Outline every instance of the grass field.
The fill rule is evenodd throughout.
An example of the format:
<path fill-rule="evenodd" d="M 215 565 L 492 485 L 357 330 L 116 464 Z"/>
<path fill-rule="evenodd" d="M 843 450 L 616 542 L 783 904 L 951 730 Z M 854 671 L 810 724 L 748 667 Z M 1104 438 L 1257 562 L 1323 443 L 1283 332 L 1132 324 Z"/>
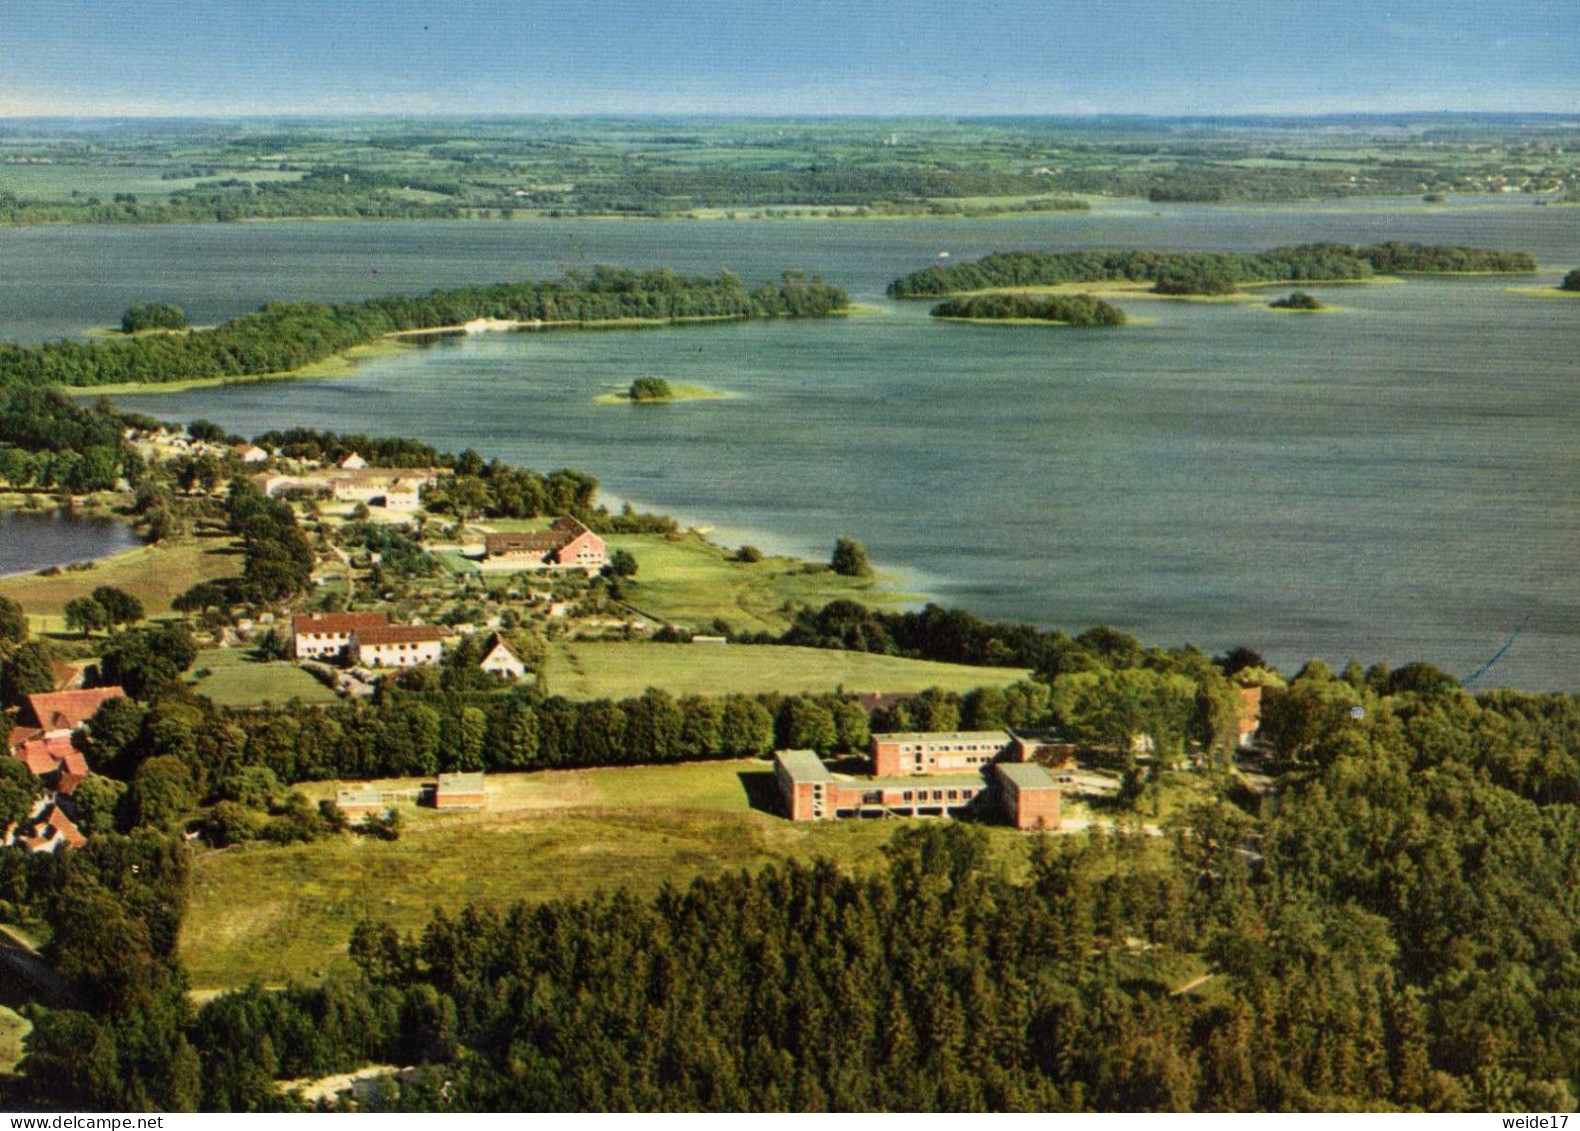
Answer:
<path fill-rule="evenodd" d="M 870 691 L 903 692 L 938 687 L 958 692 L 984 686 L 1005 686 L 1027 676 L 1023 669 L 973 667 L 851 652 L 784 646 L 752 645 L 674 644 L 574 641 L 554 645 L 547 681 L 553 693 L 576 699 L 636 696 L 648 687 L 657 687 L 676 695 L 779 692 Z"/>
<path fill-rule="evenodd" d="M 346 946 L 351 929 L 367 914 L 405 930 L 419 929 L 435 906 L 453 911 L 470 901 L 499 905 L 589 893 L 622 885 L 646 894 L 664 884 L 785 859 L 822 856 L 848 867 L 871 867 L 881 859 L 877 850 L 902 822 L 894 820 L 794 824 L 752 805 L 771 794 L 771 771 L 766 762 L 747 760 L 488 776 L 489 810 L 440 813 L 402 804 L 405 830 L 395 843 L 347 835 L 284 848 L 257 844 L 205 854 L 196 863 L 191 907 L 182 933 L 181 952 L 196 990 L 237 986 L 255 978 L 271 985 L 291 978 L 308 981 L 347 967 Z M 1008 828 L 988 828 L 994 845 L 1011 867 L 1023 866 L 1028 840 Z M 312 800 L 333 796 L 337 782 L 302 787 Z M 416 781 L 380 782 L 388 790 L 415 788 Z"/>
<path fill-rule="evenodd" d="M 31 1028 L 31 1024 L 14 1011 L 8 1007 L 0 1006 L 0 1074 L 11 1074 L 22 1055 L 22 1039 Z"/>
<path fill-rule="evenodd" d="M 101 585 L 117 586 L 141 600 L 148 615 L 169 613 L 171 600 L 199 581 L 240 575 L 242 554 L 230 537 L 183 538 L 173 543 L 143 546 L 100 560 L 91 570 L 67 571 L 51 578 L 26 573 L 0 579 L 0 593 L 21 602 L 36 627 L 45 631 L 62 631 L 64 603 Z"/>
<path fill-rule="evenodd" d="M 791 623 L 786 604 L 819 606 L 840 598 L 857 600 L 870 606 L 914 602 L 915 596 L 887 589 L 884 577 L 848 578 L 823 569 L 808 573 L 804 563 L 792 558 L 769 557 L 752 564 L 733 561 L 729 552 L 692 533 L 672 542 L 659 535 L 612 535 L 606 540 L 611 548 L 625 549 L 636 558 L 639 573 L 627 588 L 627 601 L 655 620 L 708 630 L 715 619 L 723 619 L 736 631 L 782 631 Z"/>
<path fill-rule="evenodd" d="M 1580 299 L 1580 291 L 1572 290 L 1566 290 L 1557 286 L 1549 287 L 1517 287 L 1505 288 L 1506 293 L 1523 296 L 1568 299 Z"/>
<path fill-rule="evenodd" d="M 266 703 L 283 704 L 297 698 L 308 704 L 334 702 L 337 698 L 333 691 L 294 664 L 282 662 L 261 662 L 252 658 L 245 649 L 209 649 L 200 652 L 191 669 L 194 673 L 207 670 L 208 674 L 192 681 L 195 693 L 209 697 L 217 706 L 245 708 L 261 706 Z"/>

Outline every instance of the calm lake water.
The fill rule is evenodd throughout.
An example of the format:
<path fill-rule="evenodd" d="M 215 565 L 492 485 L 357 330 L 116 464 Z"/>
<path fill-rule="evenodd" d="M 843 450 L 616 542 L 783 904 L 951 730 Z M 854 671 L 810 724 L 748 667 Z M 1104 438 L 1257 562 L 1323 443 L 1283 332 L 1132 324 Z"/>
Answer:
<path fill-rule="evenodd" d="M 141 544 L 137 534 L 125 524 L 110 518 L 63 514 L 52 512 L 0 512 L 0 576 L 103 557 Z"/>
<path fill-rule="evenodd" d="M 1158 643 L 1257 647 L 1277 662 L 1426 659 L 1465 676 L 1527 625 L 1486 683 L 1574 689 L 1580 669 L 1577 503 L 1580 492 L 1580 304 L 1507 295 L 1503 279 L 1414 280 L 1404 285 L 1312 288 L 1344 311 L 1308 317 L 1243 306 L 1127 301 L 1120 305 L 1154 322 L 1106 332 L 930 323 L 924 305 L 885 302 L 886 281 L 949 252 L 958 259 L 1006 248 L 1119 246 L 1248 249 L 1315 240 L 1469 243 L 1535 253 L 1547 282 L 1580 262 L 1580 211 L 1502 201 L 1452 211 L 1112 207 L 1093 214 L 992 221 L 733 223 L 282 224 L 155 229 L 38 229 L 0 232 L 9 272 L 0 287 L 0 337 L 37 339 L 109 322 L 131 301 L 177 300 L 198 320 L 222 319 L 270 299 L 331 299 L 532 276 L 598 262 L 737 272 L 753 283 L 789 267 L 816 270 L 882 312 L 839 320 L 638 331 L 494 335 L 456 341 L 369 364 L 354 378 L 121 399 L 167 420 L 205 417 L 244 434 L 290 424 L 420 436 L 450 451 L 468 447 L 530 466 L 586 468 L 616 496 L 716 527 L 717 538 L 822 557 L 841 533 L 863 538 L 876 562 L 937 598 L 981 614 L 1077 629 L 1104 621 Z M 735 398 L 664 406 L 594 406 L 591 399 L 642 372 L 730 391 Z"/>

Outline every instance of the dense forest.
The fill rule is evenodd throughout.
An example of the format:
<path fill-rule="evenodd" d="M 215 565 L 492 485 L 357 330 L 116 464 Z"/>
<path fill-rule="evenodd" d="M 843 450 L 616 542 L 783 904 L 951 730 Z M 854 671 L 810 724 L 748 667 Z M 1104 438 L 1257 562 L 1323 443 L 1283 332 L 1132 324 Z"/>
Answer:
<path fill-rule="evenodd" d="M 936 305 L 929 311 L 932 317 L 980 320 L 1009 320 L 1030 319 L 1083 327 L 1124 325 L 1126 320 L 1123 311 L 1107 302 L 1087 294 L 1063 295 L 1043 297 L 1005 294 L 962 296 Z"/>
<path fill-rule="evenodd" d="M 1569 695 L 1470 694 L 1395 668 L 1390 688 L 1310 666 L 1274 696 L 1289 704 L 1273 731 L 1287 771 L 1277 794 L 1259 805 L 1211 801 L 1179 813 L 1162 839 L 1123 833 L 1034 840 L 1024 872 L 1007 872 L 980 831 L 967 825 L 904 827 L 875 867 L 853 876 L 826 864 L 785 864 L 704 880 L 644 901 L 620 894 L 438 916 L 414 938 L 365 921 L 349 940 L 359 974 L 313 987 L 238 990 L 196 1007 L 187 1001 L 174 941 L 185 902 L 190 849 L 153 831 L 96 836 L 85 850 L 55 858 L 8 857 L 0 883 L 9 906 L 29 908 L 55 925 L 52 954 L 74 998 L 36 1013 L 23 1071 L 34 1102 L 98 1108 L 290 1109 L 275 1083 L 385 1062 L 419 1067 L 363 1106 L 424 1110 L 871 1110 L 1565 1110 L 1574 1103 L 1577 1033 L 1580 828 L 1571 800 L 1546 793 L 1555 758 L 1574 783 L 1580 708 Z"/>
<path fill-rule="evenodd" d="M 143 459 L 121 436 L 125 422 L 114 413 L 84 406 L 52 390 L 30 387 L 7 387 L 0 382 L 0 481 L 14 486 L 33 485 L 64 490 L 76 494 L 113 489 L 122 476 L 135 485 L 143 474 Z"/>
<path fill-rule="evenodd" d="M 211 329 L 90 344 L 67 339 L 38 346 L 0 345 L 0 385 L 88 386 L 254 376 L 287 372 L 390 333 L 458 325 L 480 318 L 582 324 L 627 319 L 670 321 L 701 318 L 808 317 L 838 313 L 848 308 L 849 298 L 842 290 L 791 272 L 752 291 L 729 272 L 711 278 L 601 267 L 589 272 L 573 272 L 556 281 L 511 283 L 331 305 L 310 303 L 272 304 Z"/>
<path fill-rule="evenodd" d="M 1529 254 L 1453 246 L 1389 243 L 1369 247 L 1326 243 L 1277 248 L 1259 253 L 1168 252 L 1147 250 L 1016 252 L 994 253 L 974 262 L 934 265 L 890 282 L 888 295 L 898 298 L 930 297 L 986 289 L 1088 282 L 1151 282 L 1159 293 L 1186 294 L 1232 293 L 1239 284 L 1286 281 L 1306 282 L 1359 280 L 1377 273 L 1535 272 L 1538 264 Z"/>

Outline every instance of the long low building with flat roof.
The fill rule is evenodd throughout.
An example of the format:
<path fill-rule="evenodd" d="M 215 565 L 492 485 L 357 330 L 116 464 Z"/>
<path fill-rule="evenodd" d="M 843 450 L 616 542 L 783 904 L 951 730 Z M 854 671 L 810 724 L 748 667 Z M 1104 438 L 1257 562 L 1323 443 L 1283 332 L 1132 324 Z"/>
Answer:
<path fill-rule="evenodd" d="M 871 753 L 874 773 L 878 775 L 927 774 L 977 771 L 1003 757 L 1014 757 L 1017 741 L 1007 730 L 988 731 L 879 733 L 871 736 Z"/>
<path fill-rule="evenodd" d="M 1035 764 L 1003 763 L 972 773 L 894 776 L 850 777 L 833 774 L 812 750 L 788 750 L 775 753 L 775 776 L 786 815 L 793 820 L 828 820 L 872 816 L 954 816 L 969 811 L 983 814 L 1000 813 L 1018 829 L 1058 827 L 1058 788 L 1044 768 Z M 1006 769 L 1015 771 L 1012 780 L 1000 776 Z"/>
<path fill-rule="evenodd" d="M 1054 736 L 1030 736 L 1002 730 L 951 732 L 901 732 L 872 734 L 870 749 L 874 774 L 882 775 L 975 772 L 995 763 L 1040 761 L 1046 764 L 1056 764 L 1073 760 L 1076 750 L 1075 744 Z"/>

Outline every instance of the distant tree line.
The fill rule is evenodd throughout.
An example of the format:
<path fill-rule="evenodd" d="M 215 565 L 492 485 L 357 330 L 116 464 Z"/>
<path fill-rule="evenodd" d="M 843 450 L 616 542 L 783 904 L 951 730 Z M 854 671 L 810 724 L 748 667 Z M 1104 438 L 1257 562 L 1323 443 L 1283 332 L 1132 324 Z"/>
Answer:
<path fill-rule="evenodd" d="M 0 386 L 33 385 L 95 386 L 104 384 L 250 376 L 286 372 L 396 331 L 436 328 L 483 318 L 579 323 L 633 318 L 671 320 L 701 317 L 811 317 L 843 312 L 850 303 L 844 291 L 794 273 L 751 291 L 736 277 L 726 272 L 711 278 L 600 267 L 591 272 L 572 272 L 560 281 L 501 284 L 407 297 L 385 297 L 347 304 L 273 303 L 209 330 L 94 343 L 63 340 L 36 346 L 0 345 Z"/>
<path fill-rule="evenodd" d="M 921 202 L 943 198 L 1035 195 L 1047 192 L 1048 180 L 1031 174 L 972 168 L 831 161 L 807 170 L 734 168 L 629 170 L 608 179 L 583 178 L 570 190 L 537 189 L 523 199 L 536 207 L 661 214 L 703 207 L 799 205 L 816 206 L 858 206 L 881 202 Z M 1076 198 L 1055 197 L 1057 210 L 1082 211 L 1090 206 Z"/>
<path fill-rule="evenodd" d="M 1003 293 L 960 297 L 935 305 L 929 313 L 934 317 L 998 320 L 1034 319 L 1085 327 L 1096 326 L 1119 326 L 1125 324 L 1127 318 L 1118 307 L 1089 294 L 1060 295 L 1044 297 Z"/>
<path fill-rule="evenodd" d="M 1100 251 L 1001 252 L 970 262 L 932 266 L 892 281 L 887 294 L 897 298 L 929 297 L 985 289 L 1107 281 L 1152 282 L 1160 294 L 1228 293 L 1244 282 L 1356 280 L 1381 272 L 1534 272 L 1537 262 L 1526 253 L 1437 245 L 1387 243 L 1369 246 L 1324 243 L 1278 248 L 1259 253 L 1170 252 L 1146 250 Z"/>

